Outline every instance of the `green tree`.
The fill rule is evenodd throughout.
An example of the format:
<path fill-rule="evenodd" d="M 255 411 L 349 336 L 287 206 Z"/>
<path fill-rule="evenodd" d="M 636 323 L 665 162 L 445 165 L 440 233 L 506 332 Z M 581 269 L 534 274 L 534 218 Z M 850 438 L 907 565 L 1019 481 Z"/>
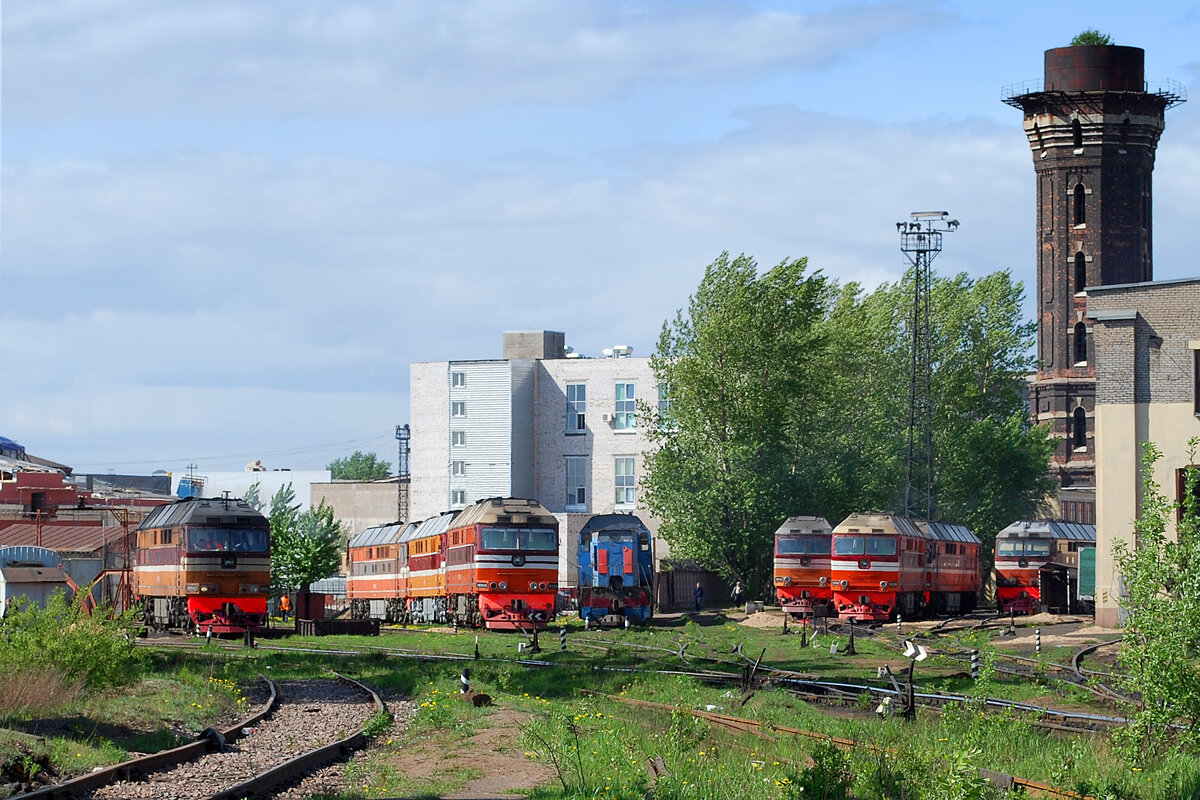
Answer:
<path fill-rule="evenodd" d="M 243 500 L 254 509 L 258 511 L 262 510 L 264 504 L 260 496 L 261 486 L 261 482 L 256 481 L 248 487 L 244 495 Z"/>
<path fill-rule="evenodd" d="M 282 536 L 286 536 L 295 530 L 298 521 L 300 504 L 295 501 L 295 494 L 291 482 L 281 486 L 272 497 L 268 514 L 273 542 Z"/>
<path fill-rule="evenodd" d="M 670 418 L 652 426 L 648 437 L 657 447 L 647 456 L 646 501 L 664 521 L 660 531 L 677 555 L 695 559 L 745 583 L 751 597 L 762 592 L 770 567 L 774 529 L 784 517 L 795 513 L 795 441 L 782 433 L 789 421 L 804 414 L 819 392 L 811 354 L 822 347 L 814 321 L 820 319 L 831 294 L 826 278 L 807 274 L 805 259 L 785 261 L 760 276 L 754 260 L 743 255 L 731 260 L 726 252 L 709 266 L 684 315 L 682 311 L 662 327 L 657 352 L 650 361 L 659 383 L 670 387 Z M 653 418 L 657 409 L 643 408 L 643 418 Z"/>
<path fill-rule="evenodd" d="M 341 523 L 334 519 L 333 509 L 322 500 L 318 505 L 298 514 L 295 525 L 277 532 L 273 526 L 272 559 L 272 585 L 279 587 L 295 588 L 304 593 L 311 582 L 334 575 L 341 566 L 341 546 L 345 536 Z"/>
<path fill-rule="evenodd" d="M 390 476 L 390 463 L 382 460 L 376 453 L 366 454 L 356 450 L 353 454 L 345 458 L 338 458 L 329 463 L 326 468 L 330 470 L 333 480 L 342 480 L 370 481 L 386 479 Z"/>
<path fill-rule="evenodd" d="M 1128 695 L 1140 698 L 1132 712 L 1132 723 L 1115 737 L 1124 754 L 1136 764 L 1161 755 L 1163 745 L 1177 744 L 1192 752 L 1200 750 L 1200 669 L 1196 663 L 1200 647 L 1200 510 L 1197 506 L 1197 484 L 1200 474 L 1194 466 L 1185 470 L 1185 498 L 1182 504 L 1168 501 L 1153 478 L 1154 467 L 1161 457 L 1159 449 L 1149 441 L 1143 448 L 1141 481 L 1143 487 L 1140 514 L 1133 524 L 1134 543 L 1118 539 L 1113 549 L 1122 588 L 1120 604 L 1125 614 L 1124 633 L 1118 659 L 1123 667 L 1122 683 Z M 1174 541 L 1167 536 L 1168 520 L 1178 512 L 1180 516 Z M 1199 439 L 1189 441 L 1189 462 L 1194 463 Z"/>
<path fill-rule="evenodd" d="M 1111 37 L 1107 34 L 1102 33 L 1095 29 L 1089 29 L 1083 31 L 1075 36 L 1070 43 L 1071 46 L 1103 45 L 1107 46 L 1112 44 Z"/>

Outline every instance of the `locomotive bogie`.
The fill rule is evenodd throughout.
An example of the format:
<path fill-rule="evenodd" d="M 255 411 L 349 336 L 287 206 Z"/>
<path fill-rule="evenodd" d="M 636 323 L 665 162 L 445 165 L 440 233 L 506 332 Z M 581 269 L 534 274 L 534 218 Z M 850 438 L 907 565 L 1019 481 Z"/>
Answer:
<path fill-rule="evenodd" d="M 479 607 L 484 626 L 491 630 L 545 630 L 554 613 L 554 593 L 526 593 L 522 594 L 482 592 L 478 595 Z"/>

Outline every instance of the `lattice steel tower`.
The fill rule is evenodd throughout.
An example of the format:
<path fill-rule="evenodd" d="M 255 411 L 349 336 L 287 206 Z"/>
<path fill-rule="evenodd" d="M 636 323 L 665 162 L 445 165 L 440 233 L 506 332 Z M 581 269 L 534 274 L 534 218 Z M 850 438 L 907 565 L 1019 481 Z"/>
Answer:
<path fill-rule="evenodd" d="M 934 480 L 932 374 L 931 264 L 941 250 L 943 232 L 953 232 L 959 225 L 959 221 L 947 219 L 948 211 L 912 212 L 909 221 L 896 223 L 901 236 L 901 249 L 912 263 L 913 293 L 909 323 L 911 339 L 908 435 L 904 511 L 907 516 L 932 519 L 934 511 Z"/>
<path fill-rule="evenodd" d="M 407 523 L 410 510 L 410 485 L 411 481 L 410 458 L 410 444 L 411 436 L 409 424 L 395 426 L 395 437 L 398 442 L 398 457 L 397 466 L 398 488 L 398 521 Z"/>

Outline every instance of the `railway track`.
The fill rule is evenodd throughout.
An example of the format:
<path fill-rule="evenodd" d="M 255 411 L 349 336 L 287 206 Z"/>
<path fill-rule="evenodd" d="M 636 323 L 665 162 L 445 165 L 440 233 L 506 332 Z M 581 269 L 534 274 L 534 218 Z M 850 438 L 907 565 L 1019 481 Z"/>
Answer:
<path fill-rule="evenodd" d="M 329 680 L 270 682 L 269 702 L 252 715 L 223 731 L 207 731 L 200 741 L 182 747 L 125 762 L 21 796 L 22 800 L 177 800 L 197 798 L 208 800 L 234 800 L 266 797 L 362 747 L 368 742 L 363 728 L 374 714 L 387 710 L 378 694 L 360 683 L 335 673 Z"/>

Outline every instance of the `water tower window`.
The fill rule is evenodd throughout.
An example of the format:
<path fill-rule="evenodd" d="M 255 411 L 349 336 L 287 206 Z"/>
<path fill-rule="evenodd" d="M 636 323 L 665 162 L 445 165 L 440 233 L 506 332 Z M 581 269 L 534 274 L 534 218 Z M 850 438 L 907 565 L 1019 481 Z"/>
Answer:
<path fill-rule="evenodd" d="M 1086 207 L 1085 203 L 1086 193 L 1085 189 L 1082 183 L 1077 183 L 1073 192 L 1073 201 L 1074 223 L 1076 226 L 1086 224 Z"/>
<path fill-rule="evenodd" d="M 1075 293 L 1083 292 L 1086 286 L 1086 258 L 1083 252 L 1078 252 L 1075 257 L 1074 264 L 1074 289 Z"/>
<path fill-rule="evenodd" d="M 1077 407 L 1073 413 L 1072 422 L 1072 447 L 1077 450 L 1082 449 L 1086 449 L 1086 411 L 1081 407 Z"/>
<path fill-rule="evenodd" d="M 1087 363 L 1087 342 L 1086 325 L 1082 322 L 1075 324 L 1073 337 L 1074 343 L 1074 356 L 1076 365 Z"/>
<path fill-rule="evenodd" d="M 1083 139 L 1081 122 L 1077 118 L 1072 121 L 1072 129 L 1073 145 L 1074 149 L 1079 150 L 1083 148 Z"/>

